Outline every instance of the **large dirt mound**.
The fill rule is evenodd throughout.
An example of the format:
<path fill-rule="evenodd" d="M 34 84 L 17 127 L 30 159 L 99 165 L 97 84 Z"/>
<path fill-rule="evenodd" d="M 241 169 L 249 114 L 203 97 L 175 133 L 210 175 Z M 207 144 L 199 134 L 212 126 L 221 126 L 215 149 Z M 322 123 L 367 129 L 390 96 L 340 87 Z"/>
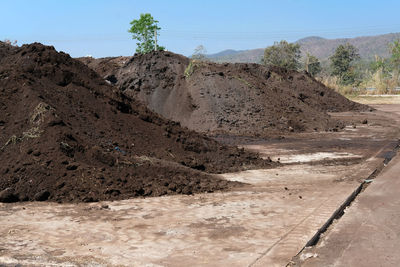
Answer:
<path fill-rule="evenodd" d="M 142 101 L 152 110 L 191 129 L 212 134 L 225 133 L 238 135 L 265 136 L 290 132 L 334 130 L 343 126 L 343 124 L 330 118 L 327 112 L 332 112 L 356 110 L 365 110 L 369 107 L 352 102 L 319 82 L 307 74 L 278 68 L 270 68 L 257 64 L 219 64 L 196 61 L 191 61 L 186 57 L 169 52 L 154 52 L 143 55 L 136 55 L 127 61 L 127 58 L 101 59 L 92 59 L 85 62 L 93 69 L 98 72 L 111 83 L 115 83 L 124 93 Z"/>
<path fill-rule="evenodd" d="M 0 42 L 0 198 L 4 201 L 34 200 L 75 201 L 92 201 L 108 199 L 119 199 L 140 196 L 155 196 L 180 193 L 186 194 L 224 189 L 236 185 L 207 174 L 234 171 L 253 167 L 272 166 L 270 162 L 261 160 L 257 155 L 237 148 L 221 145 L 215 141 L 182 127 L 177 123 L 163 119 L 140 104 L 109 85 L 87 66 L 63 53 L 56 52 L 53 47 L 48 47 L 37 43 L 20 47 L 12 47 Z"/>

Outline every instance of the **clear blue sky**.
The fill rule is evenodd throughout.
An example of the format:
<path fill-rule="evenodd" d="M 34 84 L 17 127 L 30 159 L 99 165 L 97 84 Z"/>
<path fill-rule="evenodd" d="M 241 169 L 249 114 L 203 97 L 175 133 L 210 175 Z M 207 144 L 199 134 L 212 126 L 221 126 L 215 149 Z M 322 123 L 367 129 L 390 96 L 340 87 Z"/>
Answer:
<path fill-rule="evenodd" d="M 244 1 L 234 0 L 203 0 L 199 1 L 185 0 L 144 0 L 140 1 L 130 0 L 0 0 L 0 40 L 8 39 L 17 40 L 19 44 L 30 43 L 36 41 L 55 46 L 57 50 L 65 51 L 75 57 L 89 55 L 96 57 L 130 55 L 134 53 L 136 45 L 127 31 L 131 20 L 139 17 L 141 13 L 151 13 L 160 23 L 161 29 L 159 43 L 171 51 L 190 56 L 196 46 L 203 45 L 210 54 L 226 49 L 234 49 L 238 50 L 265 47 L 282 39 L 290 41 L 313 35 L 329 38 L 351 37 L 396 32 L 400 32 L 400 23 L 399 16 L 400 0 L 248 0 Z"/>

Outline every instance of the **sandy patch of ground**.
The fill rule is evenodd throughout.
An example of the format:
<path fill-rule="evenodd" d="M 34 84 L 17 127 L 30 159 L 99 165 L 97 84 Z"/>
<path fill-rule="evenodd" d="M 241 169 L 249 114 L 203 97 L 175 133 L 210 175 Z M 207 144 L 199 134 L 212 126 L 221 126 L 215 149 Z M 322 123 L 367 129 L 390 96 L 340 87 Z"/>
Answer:
<path fill-rule="evenodd" d="M 376 104 L 400 104 L 400 95 L 358 95 L 360 96 L 352 97 L 348 97 L 350 100 L 363 104 L 371 105 Z"/>

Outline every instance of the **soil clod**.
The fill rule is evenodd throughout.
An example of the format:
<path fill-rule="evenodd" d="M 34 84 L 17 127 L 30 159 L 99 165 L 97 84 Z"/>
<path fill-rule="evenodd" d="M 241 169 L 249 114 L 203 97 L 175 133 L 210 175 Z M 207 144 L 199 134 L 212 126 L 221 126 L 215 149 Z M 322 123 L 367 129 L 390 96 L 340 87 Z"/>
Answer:
<path fill-rule="evenodd" d="M 10 203 L 14 202 L 18 202 L 19 200 L 19 198 L 17 194 L 15 194 L 14 190 L 11 188 L 6 188 L 0 192 L 0 202 Z"/>

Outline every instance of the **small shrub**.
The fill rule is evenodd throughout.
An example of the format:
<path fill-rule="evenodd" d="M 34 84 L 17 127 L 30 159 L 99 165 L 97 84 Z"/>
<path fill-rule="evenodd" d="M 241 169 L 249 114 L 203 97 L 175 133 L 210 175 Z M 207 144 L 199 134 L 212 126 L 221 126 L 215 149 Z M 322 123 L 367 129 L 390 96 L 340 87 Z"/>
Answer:
<path fill-rule="evenodd" d="M 189 64 L 186 68 L 184 72 L 184 74 L 187 79 L 193 74 L 194 70 L 194 64 L 192 59 L 189 63 Z"/>

